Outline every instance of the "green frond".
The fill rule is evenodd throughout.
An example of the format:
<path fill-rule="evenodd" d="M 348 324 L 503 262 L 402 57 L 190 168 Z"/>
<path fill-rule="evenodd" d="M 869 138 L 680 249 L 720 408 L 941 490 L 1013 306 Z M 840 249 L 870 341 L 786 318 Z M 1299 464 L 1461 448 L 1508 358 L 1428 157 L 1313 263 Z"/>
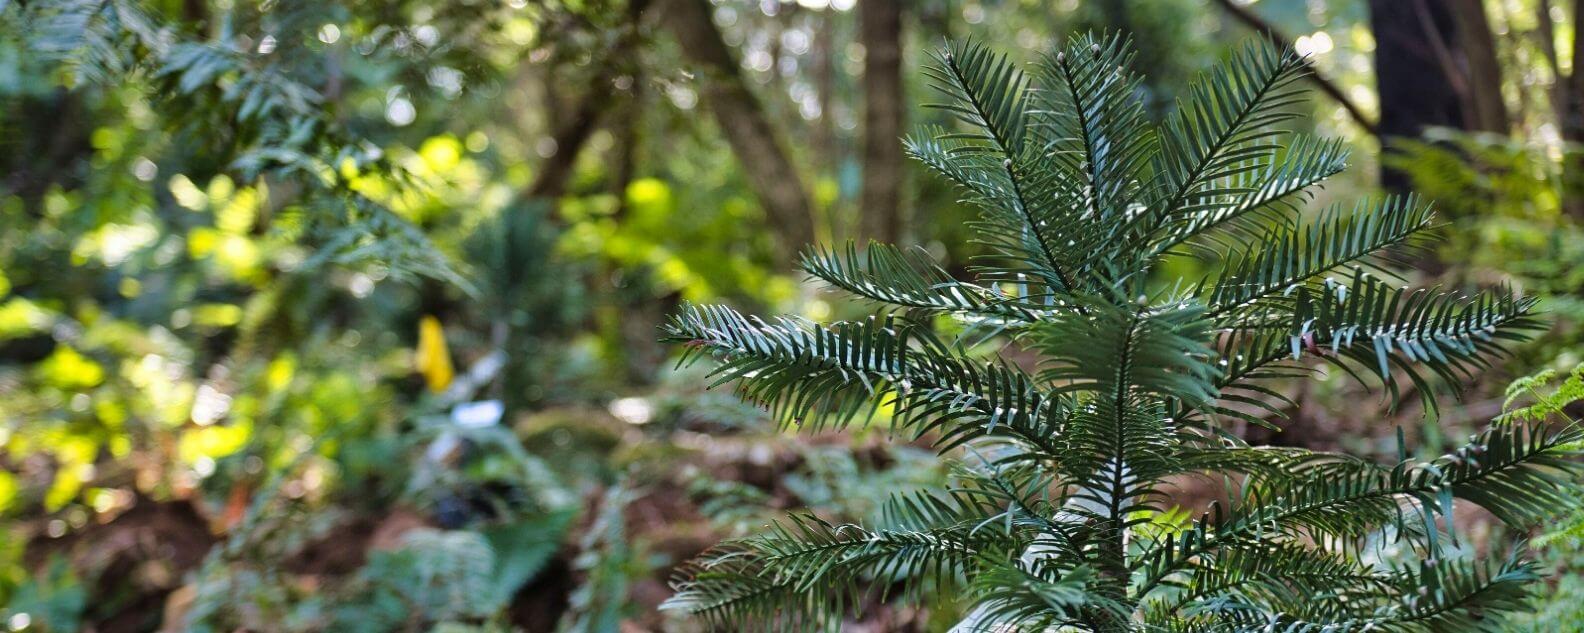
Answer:
<path fill-rule="evenodd" d="M 1500 561 L 1443 560 L 1422 564 L 1416 570 L 1405 573 L 1401 602 L 1384 615 L 1375 619 L 1373 629 L 1392 632 L 1436 633 L 1444 631 L 1499 632 L 1504 630 L 1501 612 L 1524 608 L 1529 589 L 1541 577 L 1534 562 L 1519 560 L 1516 548 L 1511 555 Z"/>
<path fill-rule="evenodd" d="M 1045 222 L 1045 231 L 1035 231 L 1037 213 L 1031 209 L 1031 196 L 1024 193 L 1022 185 L 1013 181 L 1014 172 L 1003 155 L 987 152 L 983 148 L 936 127 L 925 127 L 904 140 L 904 149 L 908 155 L 955 184 L 967 194 L 965 202 L 980 209 L 979 219 L 973 223 L 975 242 L 986 245 L 996 258 L 981 258 L 979 268 L 988 283 L 1004 283 L 1017 285 L 1019 298 L 1025 301 L 1048 304 L 1067 294 L 1070 281 L 1061 271 L 1073 265 L 1070 257 L 1078 248 L 1053 249 L 1050 244 L 1062 244 L 1046 234 L 1055 223 Z M 1024 168 L 1022 174 L 1040 173 L 1040 168 Z"/>
<path fill-rule="evenodd" d="M 1233 446 L 1218 445 L 1209 447 L 1187 446 L 1178 449 L 1177 464 L 1183 474 L 1240 474 L 1248 476 L 1248 485 L 1260 485 L 1264 482 L 1288 481 L 1301 477 L 1326 477 L 1328 472 L 1347 472 L 1359 469 L 1364 461 L 1349 455 L 1289 447 L 1257 446 Z"/>
<path fill-rule="evenodd" d="M 1451 496 L 1475 503 L 1511 526 L 1523 527 L 1566 512 L 1580 505 L 1576 482 L 1584 468 L 1576 460 L 1579 451 L 1576 443 L 1584 436 L 1575 426 L 1554 433 L 1523 426 L 1497 425 L 1476 436 L 1457 451 L 1432 462 L 1429 469 L 1437 470 Z M 1422 502 L 1430 503 L 1429 495 L 1424 493 Z"/>
<path fill-rule="evenodd" d="M 1386 254 L 1385 249 L 1404 245 L 1431 225 L 1433 214 L 1429 205 L 1409 196 L 1402 198 L 1391 197 L 1372 205 L 1361 202 L 1350 212 L 1344 212 L 1340 206 L 1328 209 L 1316 221 L 1300 227 L 1279 226 L 1270 229 L 1255 242 L 1224 254 L 1225 271 L 1213 286 L 1207 299 L 1213 316 L 1227 315 L 1263 298 L 1281 295 L 1297 289 L 1298 284 L 1345 266 L 1369 264 Z"/>
<path fill-rule="evenodd" d="M 1263 42 L 1251 42 L 1238 49 L 1230 59 L 1201 76 L 1161 128 L 1162 148 L 1158 154 L 1156 172 L 1166 190 L 1158 211 L 1169 216 L 1178 214 L 1187 201 L 1203 196 L 1202 190 L 1250 171 L 1266 168 L 1279 148 L 1277 138 L 1283 133 L 1272 126 L 1295 117 L 1294 106 L 1302 102 L 1302 92 L 1292 89 L 1308 68 L 1305 59 L 1290 49 L 1278 49 Z"/>
<path fill-rule="evenodd" d="M 861 322 L 842 322 L 824 326 L 786 316 L 770 324 L 723 306 L 686 306 L 665 328 L 666 340 L 687 346 L 682 363 L 698 358 L 700 352 L 714 353 L 720 362 L 711 371 L 717 379 L 712 386 L 735 382 L 741 395 L 770 409 L 772 415 L 783 420 L 812 422 L 817 429 L 828 418 L 841 425 L 860 415 L 867 419 L 896 382 L 907 379 L 909 346 L 906 325 L 891 318 L 871 318 Z"/>
<path fill-rule="evenodd" d="M 1166 418 L 1164 399 L 1201 404 L 1214 398 L 1208 341 L 1210 331 L 1201 306 L 1187 302 L 1149 308 L 1133 301 L 1122 305 L 1096 300 L 1084 314 L 1066 313 L 1031 328 L 1027 335 L 1031 346 L 1047 360 L 1038 378 L 1055 386 L 1053 391 L 1079 398 L 1078 404 L 1061 429 L 1063 446 L 1059 468 L 1080 487 L 1074 496 L 1101 510 L 1098 518 L 1115 519 L 1135 509 L 1157 477 L 1173 472 L 1174 425 Z"/>
<path fill-rule="evenodd" d="M 1241 604 L 1258 606 L 1261 611 L 1281 613 L 1312 619 L 1322 616 L 1333 621 L 1341 610 L 1356 609 L 1371 597 L 1391 594 L 1399 577 L 1365 566 L 1355 559 L 1337 552 L 1299 545 L 1258 543 L 1219 552 L 1198 559 L 1183 580 L 1172 583 L 1176 593 L 1153 602 L 1149 609 L 1158 613 L 1193 615 L 1192 605 L 1214 600 L 1231 600 Z"/>
<path fill-rule="evenodd" d="M 73 86 L 109 83 L 128 72 L 142 60 L 139 50 L 158 53 L 167 40 L 152 18 L 136 3 L 125 0 L 72 0 L 59 2 L 21 3 L 22 18 L 29 48 L 47 61 L 63 63 Z"/>
<path fill-rule="evenodd" d="M 1079 527 L 1063 515 L 1071 499 L 1063 490 L 1067 483 L 1045 469 L 1026 463 L 1002 463 L 974 466 L 958 463 L 955 468 L 956 484 L 949 491 L 955 507 L 966 508 L 971 504 L 985 518 L 974 526 L 974 530 L 999 529 L 1009 534 L 1021 531 L 1034 535 L 1032 544 L 1048 554 L 1075 555 L 1078 551 Z"/>
<path fill-rule="evenodd" d="M 1166 237 L 1157 247 L 1157 253 L 1166 253 L 1191 240 L 1206 240 L 1225 248 L 1258 237 L 1262 224 L 1289 222 L 1296 212 L 1299 203 L 1306 201 L 1311 188 L 1345 169 L 1348 152 L 1339 138 L 1327 140 L 1302 135 L 1294 137 L 1263 169 L 1240 172 L 1211 187 L 1200 188 L 1199 194 L 1173 212 L 1166 222 Z"/>
<path fill-rule="evenodd" d="M 1069 168 L 1064 170 L 1084 177 L 1071 189 L 1082 198 L 1075 201 L 1089 232 L 1103 234 L 1113 239 L 1125 238 L 1145 214 L 1134 206 L 1144 194 L 1141 183 L 1146 181 L 1152 156 L 1158 147 L 1155 133 L 1136 94 L 1140 79 L 1128 69 L 1133 54 L 1129 42 L 1119 34 L 1102 39 L 1089 34 L 1072 38 L 1061 52 L 1040 59 L 1040 74 L 1045 85 L 1040 92 L 1039 110 L 1046 127 L 1041 128 L 1044 145 L 1041 150 Z M 1107 250 L 1113 254 L 1130 245 L 1111 242 Z"/>
<path fill-rule="evenodd" d="M 154 76 L 163 82 L 173 95 L 192 99 L 205 98 L 229 105 L 235 111 L 235 123 L 266 126 L 279 119 L 299 124 L 310 124 L 322 115 L 322 95 L 315 89 L 302 83 L 272 64 L 258 64 L 247 55 L 230 47 L 206 42 L 187 42 L 171 46 Z M 226 76 L 235 76 L 233 81 L 221 81 Z"/>
<path fill-rule="evenodd" d="M 1523 332 L 1540 327 L 1532 315 L 1536 300 L 1518 297 L 1506 287 L 1468 297 L 1422 289 L 1395 288 L 1357 268 L 1349 284 L 1328 279 L 1322 285 L 1298 288 L 1288 338 L 1295 359 L 1307 348 L 1333 359 L 1350 361 L 1374 369 L 1382 377 L 1390 376 L 1393 365 L 1429 391 L 1413 367 L 1413 363 L 1428 368 L 1453 385 L 1488 366 L 1488 357 L 1501 354 L 1500 341 L 1521 340 Z"/>
<path fill-rule="evenodd" d="M 1533 375 L 1523 377 L 1515 381 L 1505 390 L 1502 414 L 1497 421 L 1503 423 L 1542 422 L 1555 416 L 1566 416 L 1565 410 L 1569 405 L 1584 399 L 1584 364 L 1578 364 L 1559 381 L 1556 371 L 1547 369 Z M 1533 402 L 1523 407 L 1513 408 L 1514 402 L 1527 399 Z"/>
<path fill-rule="evenodd" d="M 1215 380 L 1220 399 L 1216 404 L 1205 408 L 1206 412 L 1273 429 L 1278 428 L 1265 418 L 1285 416 L 1283 408 L 1294 404 L 1288 397 L 1266 385 L 1272 380 L 1308 377 L 1310 369 L 1291 361 L 1290 338 L 1285 330 L 1270 329 L 1235 329 L 1218 337 L 1214 345 L 1217 366 L 1220 370 Z M 1276 307 L 1254 306 L 1244 310 L 1243 318 L 1255 323 L 1273 323 L 1288 318 L 1284 311 Z"/>
<path fill-rule="evenodd" d="M 460 272 L 450 257 L 410 220 L 361 194 L 352 193 L 344 196 L 326 196 L 313 206 L 312 220 L 302 230 L 317 241 L 317 249 L 302 263 L 302 270 L 314 270 L 325 265 L 357 266 L 376 262 L 386 267 L 391 277 L 401 279 L 425 277 L 445 282 L 471 296 L 478 293 L 472 281 Z"/>
<path fill-rule="evenodd" d="M 1132 400 L 1121 405 L 1103 398 L 1073 414 L 1063 431 L 1061 461 L 1054 466 L 1078 487 L 1071 496 L 1080 503 L 1072 511 L 1086 519 L 1101 521 L 1119 519 L 1137 511 L 1158 509 L 1151 504 L 1159 500 L 1153 491 L 1160 478 L 1180 470 L 1172 442 L 1175 428 L 1165 417 L 1163 407 L 1144 401 Z"/>
<path fill-rule="evenodd" d="M 1119 302 L 1093 301 L 1085 314 L 1063 313 L 1028 330 L 1029 344 L 1042 353 L 1046 361 L 1039 379 L 1058 385 L 1057 392 L 1094 391 L 1114 400 L 1141 394 L 1196 403 L 1212 400 L 1217 395 L 1212 381 L 1215 373 L 1209 342 L 1211 327 L 1202 305 L 1186 301 L 1154 306 L 1135 301 Z"/>
<path fill-rule="evenodd" d="M 965 40 L 954 44 L 935 56 L 935 63 L 924 70 L 934 86 L 948 100 L 926 106 L 952 114 L 967 126 L 967 130 L 951 137 L 972 141 L 989 153 L 1017 156 L 1022 154 L 1029 134 L 1026 101 L 1030 84 L 1028 77 L 1005 55 L 997 53 L 977 42 Z"/>
<path fill-rule="evenodd" d="M 1149 546 L 1150 553 L 1142 559 L 1146 592 L 1203 555 L 1246 542 L 1268 542 L 1273 538 L 1336 544 L 1352 542 L 1386 526 L 1394 527 L 1404 536 L 1416 533 L 1415 518 L 1452 517 L 1454 499 L 1463 499 L 1481 506 L 1512 526 L 1523 526 L 1578 506 L 1572 485 L 1584 468 L 1572 461 L 1580 431 L 1570 429 L 1555 433 L 1537 432 L 1520 427 L 1493 427 L 1454 453 L 1426 463 L 1403 462 L 1390 469 L 1350 458 L 1316 462 L 1317 453 L 1288 476 L 1264 478 L 1245 489 L 1242 500 L 1227 511 L 1215 506 L 1188 530 Z M 1425 530 L 1431 549 L 1435 549 L 1436 531 Z"/>
<path fill-rule="evenodd" d="M 1039 631 L 1052 630 L 1069 625 L 1084 625 L 1099 612 L 1117 619 L 1125 617 L 1122 606 L 1097 595 L 1093 586 L 1098 580 L 1098 574 L 1090 567 L 1062 569 L 1016 560 L 987 566 L 974 578 L 970 590 L 980 601 L 961 626 L 961 630 L 986 633 L 1002 631 Z"/>
<path fill-rule="evenodd" d="M 856 419 L 868 419 L 883 402 L 895 404 L 897 426 L 914 425 L 920 435 L 935 433 L 933 440 L 942 451 L 972 440 L 992 437 L 1022 442 L 1030 449 L 1053 455 L 1048 430 L 1064 403 L 1034 386 L 1032 378 L 1004 362 L 979 365 L 965 360 L 925 330 L 904 319 L 874 317 L 861 322 L 843 322 L 824 326 L 786 317 L 769 324 L 722 306 L 686 306 L 665 328 L 667 340 L 688 346 L 681 363 L 695 361 L 704 353 L 714 354 L 719 362 L 712 370 L 713 386 L 734 382 L 741 396 L 769 408 L 775 417 L 820 428 L 826 424 L 846 424 Z"/>
<path fill-rule="evenodd" d="M 797 515 L 772 525 L 768 533 L 725 544 L 688 571 L 675 586 L 677 593 L 661 605 L 661 609 L 687 612 L 719 626 L 755 624 L 766 630 L 838 630 L 842 615 L 862 598 L 867 581 L 902 582 L 913 592 L 927 585 L 941 589 L 957 582 L 969 564 L 980 557 L 998 558 L 1013 555 L 1025 542 L 998 530 L 977 530 L 965 522 L 941 528 L 914 531 L 873 530 L 850 524 L 836 525 L 810 515 Z"/>
<path fill-rule="evenodd" d="M 899 422 L 914 426 L 919 437 L 930 435 L 933 445 L 942 452 L 980 440 L 992 440 L 1016 444 L 1023 459 L 1056 459 L 1061 449 L 1057 432 L 1072 408 L 1071 400 L 1038 388 L 1027 374 L 1002 360 L 977 366 L 938 360 L 932 363 L 929 380 L 913 381 L 915 387 L 898 394 Z"/>
<path fill-rule="evenodd" d="M 1267 379 L 1302 376 L 1306 370 L 1295 363 L 1309 353 L 1365 382 L 1359 368 L 1381 378 L 1388 395 L 1396 397 L 1398 384 L 1389 378 L 1395 374 L 1409 378 L 1430 408 L 1434 408 L 1433 387 L 1419 370 L 1426 369 L 1452 387 L 1488 367 L 1490 358 L 1502 356 L 1502 343 L 1520 340 L 1543 325 L 1534 315 L 1535 299 L 1517 296 L 1505 286 L 1471 296 L 1393 286 L 1357 267 L 1349 282 L 1326 279 L 1293 287 L 1278 305 L 1253 305 L 1238 316 L 1237 325 L 1218 339 L 1216 346 L 1221 375 L 1216 381 L 1223 395 L 1278 415 L 1285 398 L 1259 384 Z M 1214 412 L 1237 416 L 1237 411 L 1221 408 Z"/>
<path fill-rule="evenodd" d="M 1063 249 L 1065 243 L 1052 234 L 1063 225 L 1049 220 L 1058 209 L 1051 204 L 1054 192 L 1072 188 L 1072 184 L 1044 157 L 1043 148 L 1030 146 L 1030 80 L 1006 57 L 970 40 L 948 47 L 925 72 L 948 101 L 925 106 L 949 112 L 967 126 L 964 131 L 952 133 L 930 129 L 908 141 L 908 152 L 972 193 L 974 201 L 985 211 L 976 227 L 983 242 L 995 249 L 1011 266 L 988 266 L 995 281 L 1017 281 L 1020 273 L 1032 273 L 1046 289 L 1025 293 L 1054 295 L 1073 292 L 1077 287 L 1071 269 L 1079 249 Z"/>
<path fill-rule="evenodd" d="M 1027 305 L 1018 298 L 1005 295 L 998 289 L 956 280 L 932 261 L 921 249 L 906 251 L 891 245 L 870 242 L 861 255 L 851 242 L 844 251 L 816 247 L 804 255 L 801 266 L 812 276 L 860 297 L 892 306 L 929 312 L 975 316 L 1006 326 L 1019 326 L 1038 320 L 1041 311 L 1037 306 Z"/>
<path fill-rule="evenodd" d="M 743 543 L 781 582 L 793 582 L 794 590 L 807 591 L 833 577 L 867 575 L 887 580 L 911 577 L 928 578 L 938 585 L 951 581 L 967 562 L 977 557 L 1004 554 L 1022 545 L 1023 541 L 1003 532 L 992 530 L 974 530 L 972 524 L 965 523 L 918 531 L 873 530 L 850 524 L 836 525 L 805 514 L 773 525 L 768 534 L 752 537 Z"/>
<path fill-rule="evenodd" d="M 847 595 L 851 584 L 833 588 L 826 585 L 817 585 L 812 596 L 796 591 L 792 582 L 780 582 L 773 576 L 766 574 L 760 564 L 731 547 L 707 552 L 678 569 L 678 578 L 673 584 L 674 594 L 659 606 L 659 610 L 680 612 L 699 618 L 709 626 L 722 629 L 831 631 L 839 629 L 844 604 L 837 601 Z"/>

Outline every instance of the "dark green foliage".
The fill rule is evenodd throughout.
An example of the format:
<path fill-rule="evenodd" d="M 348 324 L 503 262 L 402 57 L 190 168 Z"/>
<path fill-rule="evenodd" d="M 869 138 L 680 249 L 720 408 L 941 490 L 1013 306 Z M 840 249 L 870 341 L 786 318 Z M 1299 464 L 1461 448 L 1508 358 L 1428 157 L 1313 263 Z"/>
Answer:
<path fill-rule="evenodd" d="M 1475 502 L 1511 525 L 1527 525 L 1573 506 L 1577 429 L 1499 424 L 1448 456 L 1383 465 L 1343 455 L 1247 445 L 1221 429 L 1234 416 L 1269 424 L 1249 410 L 1279 413 L 1283 402 L 1268 380 L 1306 375 L 1319 362 L 1394 389 L 1404 377 L 1423 393 L 1481 370 L 1504 342 L 1535 328 L 1531 302 L 1503 287 L 1470 296 L 1401 287 L 1382 278 L 1387 265 L 1419 244 L 1433 220 L 1429 205 L 1411 197 L 1330 210 L 1309 221 L 1299 217 L 1308 189 L 1341 170 L 1345 153 L 1333 142 L 1296 137 L 1276 126 L 1291 117 L 1307 62 L 1291 52 L 1251 44 L 1199 81 L 1162 127 L 1145 119 L 1123 39 L 1079 37 L 1027 73 L 977 43 L 957 44 L 939 55 L 930 75 L 965 131 L 927 130 L 907 141 L 909 153 L 957 185 L 983 213 L 976 229 L 993 254 L 977 262 L 978 283 L 956 280 L 925 256 L 884 245 L 812 252 L 803 262 L 810 275 L 887 308 L 865 320 L 824 325 L 788 317 L 766 322 L 722 306 L 686 307 L 667 327 L 667 339 L 684 344 L 684 362 L 712 357 L 717 378 L 786 421 L 819 429 L 868 419 L 888 407 L 896 427 L 963 459 L 949 490 L 894 497 L 880 526 L 837 525 L 815 516 L 795 515 L 759 535 L 724 544 L 688 567 L 668 605 L 726 629 L 835 629 L 848 610 L 891 593 L 954 596 L 968 613 L 957 630 L 1351 631 L 1499 630 L 1499 613 L 1519 605 L 1537 572 L 1519 559 L 1477 564 L 1455 557 L 1454 503 Z M 1041 358 L 1038 370 L 977 355 L 939 331 L 943 316 L 1003 334 Z M 1172 479 L 1189 473 L 1225 479 L 1231 498 L 1185 524 L 1166 520 Z M 1177 257 L 1205 257 L 1222 272 L 1205 280 L 1162 280 L 1161 262 Z"/>

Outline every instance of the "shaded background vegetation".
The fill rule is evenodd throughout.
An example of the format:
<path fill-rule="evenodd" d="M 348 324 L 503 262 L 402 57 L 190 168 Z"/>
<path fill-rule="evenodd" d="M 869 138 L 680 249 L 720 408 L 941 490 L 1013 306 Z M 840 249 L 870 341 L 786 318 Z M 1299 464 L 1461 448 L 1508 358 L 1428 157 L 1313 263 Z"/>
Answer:
<path fill-rule="evenodd" d="M 513 0 L 509 2 L 0 2 L 0 522 L 0 627 L 53 631 L 697 630 L 698 625 L 656 614 L 672 568 L 721 537 L 741 534 L 790 507 L 859 520 L 875 512 L 878 495 L 940 481 L 931 453 L 888 435 L 883 420 L 863 430 L 793 437 L 696 373 L 674 371 L 656 328 L 682 300 L 707 300 L 825 320 L 859 312 L 791 271 L 802 245 L 876 239 L 917 246 L 957 273 L 981 250 L 965 229 L 974 216 L 946 185 L 903 159 L 899 136 L 919 125 L 944 125 L 919 70 L 944 40 L 972 37 L 1026 58 L 1081 30 L 1123 30 L 1135 40 L 1150 113 L 1166 113 L 1194 74 L 1246 38 L 1271 37 L 1313 57 L 1308 124 L 1353 146 L 1354 163 L 1320 198 L 1415 190 L 1438 203 L 1443 239 L 1427 252 L 1403 253 L 1406 280 L 1464 289 L 1510 282 L 1542 298 L 1554 326 L 1496 370 L 1462 384 L 1462 400 L 1427 413 L 1412 396 L 1397 406 L 1342 379 L 1292 384 L 1285 430 L 1240 429 L 1251 440 L 1393 458 L 1396 430 L 1435 453 L 1503 411 L 1503 387 L 1516 376 L 1579 364 L 1584 285 L 1584 76 L 1575 71 L 1584 16 L 1573 0 L 1192 0 L 1027 2 L 975 0 Z M 1548 623 L 1579 620 L 1576 536 L 1561 532 L 1538 540 L 1558 576 L 1537 603 Z M 851 630 L 943 630 L 963 605 L 898 608 L 875 599 Z M 1182 506 L 1199 508 L 1215 491 L 1183 488 Z"/>

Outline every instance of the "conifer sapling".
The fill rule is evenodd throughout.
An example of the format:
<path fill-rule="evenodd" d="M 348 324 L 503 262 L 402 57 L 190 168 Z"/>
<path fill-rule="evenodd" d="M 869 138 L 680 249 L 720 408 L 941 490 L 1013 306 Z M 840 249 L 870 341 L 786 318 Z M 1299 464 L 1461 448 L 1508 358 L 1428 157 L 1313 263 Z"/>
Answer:
<path fill-rule="evenodd" d="M 687 306 L 667 325 L 667 339 L 684 344 L 684 360 L 714 358 L 716 376 L 787 421 L 818 428 L 866 420 L 882 403 L 892 406 L 895 427 L 931 442 L 957 465 L 951 489 L 896 495 L 875 525 L 834 524 L 810 514 L 792 515 L 757 535 L 722 544 L 686 567 L 666 608 L 692 613 L 723 629 L 832 630 L 866 598 L 892 591 L 958 601 L 961 631 L 1496 630 L 1500 612 L 1518 606 L 1537 570 L 1514 555 L 1479 562 L 1456 556 L 1455 503 L 1475 503 L 1510 525 L 1526 525 L 1574 506 L 1573 428 L 1497 423 L 1450 456 L 1385 465 L 1345 455 L 1249 445 L 1225 430 L 1230 420 L 1265 425 L 1290 405 L 1271 381 L 1306 376 L 1318 366 L 1345 372 L 1395 393 L 1409 383 L 1428 399 L 1435 384 L 1456 384 L 1485 367 L 1502 343 L 1537 327 L 1532 302 L 1503 287 L 1468 297 L 1389 282 L 1392 260 L 1421 243 L 1433 221 L 1429 205 L 1411 196 L 1301 213 L 1315 186 L 1344 168 L 1342 144 L 1283 131 L 1299 105 L 1306 60 L 1290 51 L 1252 43 L 1197 81 L 1176 111 L 1158 126 L 1146 118 L 1123 38 L 1080 36 L 1027 71 L 977 43 L 957 43 L 938 55 L 928 73 L 957 126 L 923 130 L 905 142 L 910 155 L 960 188 L 981 213 L 976 232 L 992 254 L 976 262 L 977 282 L 956 280 L 921 253 L 882 244 L 809 252 L 803 267 L 817 279 L 883 307 L 867 320 L 822 324 L 787 316 L 767 322 L 721 306 Z M 1172 507 L 1173 480 L 1197 474 L 1228 482 L 1229 500 L 1178 526 L 1157 520 Z M 1040 354 L 1035 370 L 978 354 L 939 326 L 944 318 Z M 1164 264 L 1180 257 L 1200 261 L 1216 272 L 1201 279 L 1173 279 Z"/>

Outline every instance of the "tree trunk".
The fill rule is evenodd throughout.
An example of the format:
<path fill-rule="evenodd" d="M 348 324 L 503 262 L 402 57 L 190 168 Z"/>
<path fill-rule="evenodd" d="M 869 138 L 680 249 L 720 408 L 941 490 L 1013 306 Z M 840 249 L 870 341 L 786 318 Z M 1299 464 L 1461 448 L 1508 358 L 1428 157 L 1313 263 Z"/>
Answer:
<path fill-rule="evenodd" d="M 670 0 L 664 4 L 663 21 L 680 42 L 683 54 L 700 69 L 703 97 L 754 188 L 771 224 L 786 245 L 794 250 L 813 240 L 813 225 L 810 201 L 800 176 L 783 144 L 778 138 L 759 101 L 748 87 L 736 57 L 712 21 L 710 3 L 706 0 Z"/>
<path fill-rule="evenodd" d="M 1510 121 L 1503 97 L 1501 71 L 1497 57 L 1495 40 L 1482 0 L 1448 0 L 1456 25 L 1456 32 L 1467 62 L 1467 103 L 1472 113 L 1472 129 L 1503 134 L 1510 132 Z"/>
<path fill-rule="evenodd" d="M 1394 137 L 1418 138 L 1427 127 L 1438 126 L 1466 129 L 1467 120 L 1462 101 L 1450 76 L 1437 47 L 1456 52 L 1456 27 L 1448 3 L 1439 1 L 1422 3 L 1412 0 L 1369 0 L 1370 21 L 1376 43 L 1375 55 L 1376 77 L 1381 115 L 1378 128 L 1384 146 Z M 1383 166 L 1381 170 L 1381 186 L 1389 192 L 1406 193 L 1410 184 L 1405 173 Z"/>
<path fill-rule="evenodd" d="M 613 132 L 615 137 L 614 160 L 610 182 L 610 190 L 617 200 L 617 207 L 613 217 L 619 221 L 625 216 L 628 209 L 627 191 L 637 176 L 638 150 L 641 143 L 641 125 L 646 103 L 641 72 L 630 77 L 632 93 L 626 104 L 619 123 L 614 126 Z"/>
<path fill-rule="evenodd" d="M 554 153 L 545 160 L 523 197 L 527 199 L 561 197 L 565 192 L 565 186 L 571 175 L 578 155 L 619 94 L 614 83 L 624 72 L 641 39 L 642 21 L 650 0 L 631 0 L 628 6 L 628 23 L 622 26 L 625 30 L 602 61 L 587 91 L 565 117 L 557 116 L 554 108 L 549 108 L 554 133 L 552 137 Z M 550 95 L 546 105 L 556 103 L 555 95 Z M 638 90 L 637 82 L 633 80 L 631 90 Z M 550 80 L 546 85 L 554 86 L 555 82 Z"/>
<path fill-rule="evenodd" d="M 868 0 L 860 6 L 860 36 L 865 49 L 863 88 L 865 98 L 860 237 L 889 243 L 896 243 L 901 238 L 902 224 L 900 196 L 903 164 L 902 137 L 903 99 L 901 77 L 901 0 Z"/>
<path fill-rule="evenodd" d="M 597 126 L 600 119 L 608 108 L 613 98 L 610 79 L 602 73 L 595 80 L 594 84 L 572 110 L 568 119 L 560 126 L 553 136 L 554 153 L 545 159 L 526 193 L 526 198 L 557 198 L 565 194 L 565 186 L 571 175 L 577 156 Z"/>
<path fill-rule="evenodd" d="M 1584 66 L 1584 37 L 1579 36 L 1584 25 L 1584 0 L 1579 0 L 1573 7 L 1573 21 L 1572 70 L 1570 76 L 1557 78 L 1558 110 L 1556 115 L 1560 125 L 1563 140 L 1570 145 L 1563 154 L 1562 175 L 1562 201 L 1564 212 L 1576 220 L 1584 222 L 1584 149 L 1579 146 L 1584 143 Z"/>
<path fill-rule="evenodd" d="M 821 11 L 817 20 L 812 47 L 812 72 L 821 115 L 815 123 L 814 148 L 816 164 L 823 175 L 833 171 L 833 167 L 840 163 L 837 159 L 836 134 L 833 109 L 836 87 L 836 55 L 835 32 L 837 25 L 834 11 Z"/>

